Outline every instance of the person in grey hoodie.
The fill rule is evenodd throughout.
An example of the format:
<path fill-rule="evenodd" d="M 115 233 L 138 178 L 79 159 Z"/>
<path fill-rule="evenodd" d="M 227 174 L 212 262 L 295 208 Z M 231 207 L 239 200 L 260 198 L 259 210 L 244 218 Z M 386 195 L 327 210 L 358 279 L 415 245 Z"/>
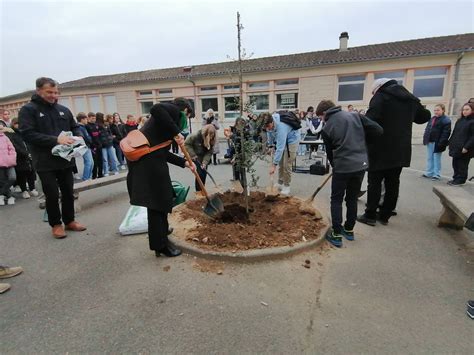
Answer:
<path fill-rule="evenodd" d="M 368 168 L 368 155 L 365 141 L 383 134 L 383 128 L 375 122 L 356 112 L 346 112 L 329 100 L 324 100 L 319 103 L 315 113 L 324 119 L 325 125 L 321 133 L 326 149 L 328 159 L 331 164 L 333 171 L 331 194 L 332 231 L 327 234 L 326 239 L 336 247 L 342 247 L 342 235 L 348 240 L 354 240 L 354 234 L 353 229 L 355 225 L 357 216 L 357 202 L 358 196 L 365 172 Z M 347 209 L 346 220 L 343 227 L 342 206 L 344 195 Z"/>

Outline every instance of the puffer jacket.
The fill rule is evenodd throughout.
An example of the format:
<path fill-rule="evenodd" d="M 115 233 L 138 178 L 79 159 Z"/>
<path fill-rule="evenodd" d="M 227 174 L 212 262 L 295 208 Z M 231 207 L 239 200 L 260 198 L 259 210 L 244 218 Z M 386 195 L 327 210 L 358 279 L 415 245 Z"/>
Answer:
<path fill-rule="evenodd" d="M 457 120 L 453 131 L 451 136 L 449 140 L 449 155 L 456 158 L 465 157 L 469 157 L 470 158 L 474 157 L 474 114 L 464 118 L 464 116 Z M 466 153 L 462 153 L 463 147 L 469 151 Z"/>
<path fill-rule="evenodd" d="M 8 168 L 16 166 L 16 161 L 17 155 L 14 147 L 9 138 L 1 131 L 0 132 L 0 168 Z"/>
<path fill-rule="evenodd" d="M 448 144 L 449 137 L 451 133 L 451 120 L 446 116 L 444 115 L 440 117 L 434 117 L 428 122 L 424 132 L 423 139 L 423 144 L 426 145 L 431 142 L 435 142 L 434 153 L 440 153 L 445 151 Z M 433 120 L 435 120 L 435 123 L 433 127 Z"/>

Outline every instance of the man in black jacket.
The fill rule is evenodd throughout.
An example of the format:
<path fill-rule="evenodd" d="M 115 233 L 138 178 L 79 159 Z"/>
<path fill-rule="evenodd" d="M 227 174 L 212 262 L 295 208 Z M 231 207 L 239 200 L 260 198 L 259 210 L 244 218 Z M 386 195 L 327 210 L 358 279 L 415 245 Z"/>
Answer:
<path fill-rule="evenodd" d="M 92 175 L 92 179 L 101 178 L 103 177 L 103 169 L 102 146 L 100 134 L 100 129 L 96 121 L 96 114 L 92 112 L 88 112 L 88 123 L 86 126 L 87 131 L 91 137 L 91 144 L 90 148 L 93 156 L 94 163 Z"/>
<path fill-rule="evenodd" d="M 376 212 L 380 201 L 382 182 L 385 186 L 385 192 L 384 203 L 380 209 L 379 220 L 382 224 L 387 225 L 392 212 L 396 207 L 399 193 L 400 175 L 403 167 L 409 167 L 411 162 L 411 151 L 412 129 L 413 122 L 423 124 L 429 121 L 431 117 L 430 112 L 423 107 L 417 98 L 395 80 L 384 78 L 375 80 L 372 89 L 372 96 L 366 116 L 379 124 L 384 130 L 383 134 L 368 144 L 369 161 L 368 180 L 368 195 L 366 213 L 357 218 L 361 222 L 373 226 L 375 225 L 377 216 Z"/>
<path fill-rule="evenodd" d="M 378 124 L 355 112 L 346 112 L 329 100 L 324 100 L 319 103 L 315 113 L 324 119 L 325 125 L 322 131 L 322 137 L 326 148 L 327 156 L 333 168 L 331 195 L 331 201 L 332 231 L 326 237 L 330 243 L 337 247 L 342 247 L 342 235 L 348 240 L 354 240 L 354 234 L 353 229 L 355 225 L 357 214 L 357 204 L 358 196 L 365 172 L 368 167 L 368 156 L 365 141 L 381 135 L 383 130 Z M 342 203 L 345 195 L 347 210 L 346 223 L 342 226 Z"/>
<path fill-rule="evenodd" d="M 55 238 L 63 238 L 67 236 L 62 223 L 64 222 L 66 230 L 83 231 L 87 228 L 76 222 L 74 214 L 73 179 L 73 169 L 74 161 L 68 161 L 52 154 L 52 148 L 59 144 L 73 144 L 74 138 L 59 134 L 63 131 L 71 131 L 76 136 L 80 135 L 79 128 L 69 109 L 57 103 L 59 96 L 58 83 L 50 78 L 42 77 L 36 80 L 36 92 L 29 103 L 22 107 L 19 113 L 19 128 L 25 141 L 28 145 L 33 159 L 33 163 L 42 183 L 43 191 L 46 197 L 46 207 L 49 223 L 52 228 L 52 233 Z M 61 211 L 59 207 L 59 195 L 58 186 L 61 191 Z"/>

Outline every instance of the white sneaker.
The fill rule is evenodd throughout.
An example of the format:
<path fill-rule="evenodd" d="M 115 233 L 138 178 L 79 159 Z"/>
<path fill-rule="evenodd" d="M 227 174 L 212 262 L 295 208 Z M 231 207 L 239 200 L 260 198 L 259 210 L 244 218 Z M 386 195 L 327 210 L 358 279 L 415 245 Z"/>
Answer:
<path fill-rule="evenodd" d="M 25 199 L 29 199 L 31 197 L 29 193 L 27 192 L 29 191 L 25 191 L 22 193 L 22 197 Z"/>
<path fill-rule="evenodd" d="M 108 177 L 110 175 L 108 174 L 103 174 L 103 177 Z"/>
<path fill-rule="evenodd" d="M 5 197 L 4 195 L 0 195 L 0 206 L 4 206 L 5 204 Z"/>
<path fill-rule="evenodd" d="M 119 173 L 119 171 L 116 171 L 111 174 L 113 175 L 118 175 Z"/>
<path fill-rule="evenodd" d="M 119 168 L 122 170 L 126 170 L 127 169 L 125 165 L 123 165 Z"/>
<path fill-rule="evenodd" d="M 278 183 L 273 186 L 280 191 L 283 189 L 284 185 Z"/>
<path fill-rule="evenodd" d="M 39 196 L 39 194 L 37 190 L 35 189 L 33 191 L 32 189 L 29 193 L 31 196 L 35 197 Z"/>
<path fill-rule="evenodd" d="M 289 195 L 290 193 L 290 186 L 283 186 L 283 188 L 281 190 L 281 194 L 284 195 Z"/>
<path fill-rule="evenodd" d="M 20 187 L 18 186 L 16 186 L 13 191 L 16 193 L 18 193 L 22 192 Z"/>
<path fill-rule="evenodd" d="M 15 199 L 14 197 L 10 197 L 9 199 L 8 197 L 7 204 L 10 205 L 14 205 L 15 203 Z"/>

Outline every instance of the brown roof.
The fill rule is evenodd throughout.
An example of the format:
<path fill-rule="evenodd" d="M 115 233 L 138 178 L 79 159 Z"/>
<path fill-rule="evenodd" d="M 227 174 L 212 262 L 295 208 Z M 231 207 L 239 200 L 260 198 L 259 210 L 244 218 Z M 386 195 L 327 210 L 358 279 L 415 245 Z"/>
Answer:
<path fill-rule="evenodd" d="M 244 61 L 243 66 L 244 73 L 303 68 L 326 65 L 370 61 L 443 54 L 474 50 L 474 33 L 402 41 L 356 47 L 351 47 L 346 51 L 341 52 L 337 49 L 252 59 Z M 182 67 L 160 69 L 109 75 L 93 76 L 60 84 L 62 89 L 101 87 L 115 85 L 153 81 L 175 80 L 180 79 L 219 76 L 237 72 L 237 62 L 222 62 L 193 66 L 191 72 L 185 72 Z M 27 94 L 23 93 L 5 97 L 0 100 L 5 101 L 19 95 Z"/>

